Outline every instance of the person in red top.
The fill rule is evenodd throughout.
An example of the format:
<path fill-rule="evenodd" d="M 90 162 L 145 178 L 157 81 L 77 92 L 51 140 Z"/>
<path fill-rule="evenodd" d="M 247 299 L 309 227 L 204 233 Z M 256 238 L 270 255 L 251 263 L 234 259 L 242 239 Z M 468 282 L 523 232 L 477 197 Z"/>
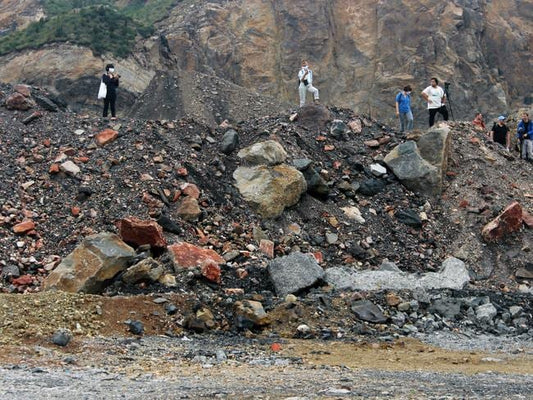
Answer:
<path fill-rule="evenodd" d="M 475 116 L 474 120 L 472 122 L 475 128 L 477 127 L 482 129 L 480 130 L 485 130 L 486 128 L 485 123 L 483 117 L 481 113 L 477 113 Z"/>

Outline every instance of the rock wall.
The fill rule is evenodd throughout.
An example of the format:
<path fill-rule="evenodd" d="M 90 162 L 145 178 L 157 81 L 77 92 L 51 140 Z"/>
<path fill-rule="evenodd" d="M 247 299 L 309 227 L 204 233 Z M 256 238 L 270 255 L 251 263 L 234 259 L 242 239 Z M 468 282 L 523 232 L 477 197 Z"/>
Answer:
<path fill-rule="evenodd" d="M 414 88 L 413 106 L 418 126 L 425 126 L 426 114 L 424 101 L 417 95 L 426 86 L 431 75 L 449 83 L 452 111 L 456 119 L 470 119 L 477 110 L 495 116 L 532 103 L 532 81 L 523 79 L 531 68 L 531 21 L 533 6 L 531 2 L 503 0 L 457 0 L 453 2 L 408 0 L 404 1 L 348 0 L 255 0 L 215 1 L 180 1 L 166 19 L 157 26 L 159 35 L 138 43 L 136 54 L 127 60 L 115 61 L 135 73 L 124 77 L 124 87 L 137 95 L 146 88 L 155 70 L 161 69 L 194 71 L 211 75 L 293 104 L 297 104 L 296 75 L 301 58 L 308 58 L 315 73 L 315 84 L 320 89 L 322 102 L 352 108 L 386 121 L 394 119 L 394 95 L 407 83 Z M 60 57 L 45 73 L 56 83 L 68 75 L 71 79 L 97 73 L 105 61 L 100 59 L 78 61 L 87 67 L 74 71 Z M 25 56 L 0 58 L 0 67 L 17 73 L 0 73 L 1 81 L 32 80 L 31 69 L 21 68 Z M 64 45 L 46 50 L 64 56 L 69 51 Z M 37 60 L 37 51 L 26 56 Z"/>

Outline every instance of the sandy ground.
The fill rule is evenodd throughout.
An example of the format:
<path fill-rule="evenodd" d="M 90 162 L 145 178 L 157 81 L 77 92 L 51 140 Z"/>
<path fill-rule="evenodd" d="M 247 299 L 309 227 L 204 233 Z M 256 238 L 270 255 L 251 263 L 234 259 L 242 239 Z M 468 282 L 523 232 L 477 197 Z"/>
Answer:
<path fill-rule="evenodd" d="M 179 399 L 183 398 L 302 399 L 374 398 L 381 399 L 531 399 L 530 387 L 533 382 L 533 344 L 514 338 L 469 335 L 455 332 L 441 333 L 416 339 L 407 338 L 388 343 L 360 337 L 350 341 L 300 340 L 275 336 L 250 334 L 237 337 L 222 332 L 206 335 L 194 335 L 177 330 L 175 338 L 160 334 L 169 328 L 169 318 L 156 312 L 161 307 L 145 296 L 121 297 L 76 296 L 63 294 L 41 294 L 37 295 L 0 295 L 0 399 L 38 399 Z M 59 326 L 74 327 L 74 339 L 64 348 L 50 342 L 51 333 Z M 123 321 L 128 317 L 148 316 L 152 319 L 144 319 L 147 334 L 139 336 L 129 333 Z"/>

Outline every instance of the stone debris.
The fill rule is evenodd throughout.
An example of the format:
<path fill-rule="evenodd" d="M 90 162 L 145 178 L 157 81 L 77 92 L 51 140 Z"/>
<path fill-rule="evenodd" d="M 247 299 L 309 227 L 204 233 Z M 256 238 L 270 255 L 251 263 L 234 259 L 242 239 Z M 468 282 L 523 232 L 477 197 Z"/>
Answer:
<path fill-rule="evenodd" d="M 200 332 L 215 329 L 254 333 L 280 323 L 295 337 L 342 337 L 347 331 L 413 335 L 418 332 L 468 327 L 511 334 L 528 334 L 533 310 L 522 298 L 531 294 L 531 195 L 533 188 L 527 163 L 502 156 L 495 145 L 463 121 L 407 136 L 368 117 L 343 109 L 313 104 L 290 112 L 208 126 L 188 117 L 180 120 L 138 120 L 125 118 L 116 123 L 63 111 L 36 101 L 31 110 L 0 109 L 0 126 L 6 145 L 0 150 L 4 164 L 0 196 L 0 287 L 3 292 L 20 293 L 54 289 L 111 295 L 178 292 L 191 297 L 186 309 L 182 303 L 160 313 L 176 315 L 176 327 Z M 378 307 L 385 319 L 369 308 L 360 312 L 368 319 L 357 318 L 351 306 L 364 299 Z M 339 300 L 350 315 L 343 314 L 352 328 L 337 320 Z M 36 89 L 20 89 L 19 95 L 27 99 L 37 98 Z M 14 91 L 4 84 L 0 95 L 4 102 Z M 36 111 L 42 116 L 24 123 Z M 328 319 L 345 328 L 337 329 Z"/>

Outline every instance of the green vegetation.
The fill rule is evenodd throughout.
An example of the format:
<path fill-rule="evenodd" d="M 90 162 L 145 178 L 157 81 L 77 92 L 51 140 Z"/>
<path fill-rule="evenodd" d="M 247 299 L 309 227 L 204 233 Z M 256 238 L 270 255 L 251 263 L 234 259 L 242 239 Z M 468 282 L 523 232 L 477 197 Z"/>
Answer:
<path fill-rule="evenodd" d="M 0 39 L 0 55 L 6 54 L 13 51 L 31 48 L 39 48 L 48 43 L 61 42 L 70 42 L 91 48 L 95 55 L 99 55 L 105 52 L 110 52 L 118 57 L 125 57 L 131 53 L 135 42 L 136 34 L 146 37 L 154 33 L 153 23 L 166 17 L 169 10 L 177 1 L 173 0 L 146 1 L 142 0 L 131 0 L 121 8 L 116 8 L 117 1 L 103 0 L 76 0 L 72 1 L 56 0 L 42 0 L 42 4 L 47 17 L 31 24 L 24 30 L 16 31 Z"/>

